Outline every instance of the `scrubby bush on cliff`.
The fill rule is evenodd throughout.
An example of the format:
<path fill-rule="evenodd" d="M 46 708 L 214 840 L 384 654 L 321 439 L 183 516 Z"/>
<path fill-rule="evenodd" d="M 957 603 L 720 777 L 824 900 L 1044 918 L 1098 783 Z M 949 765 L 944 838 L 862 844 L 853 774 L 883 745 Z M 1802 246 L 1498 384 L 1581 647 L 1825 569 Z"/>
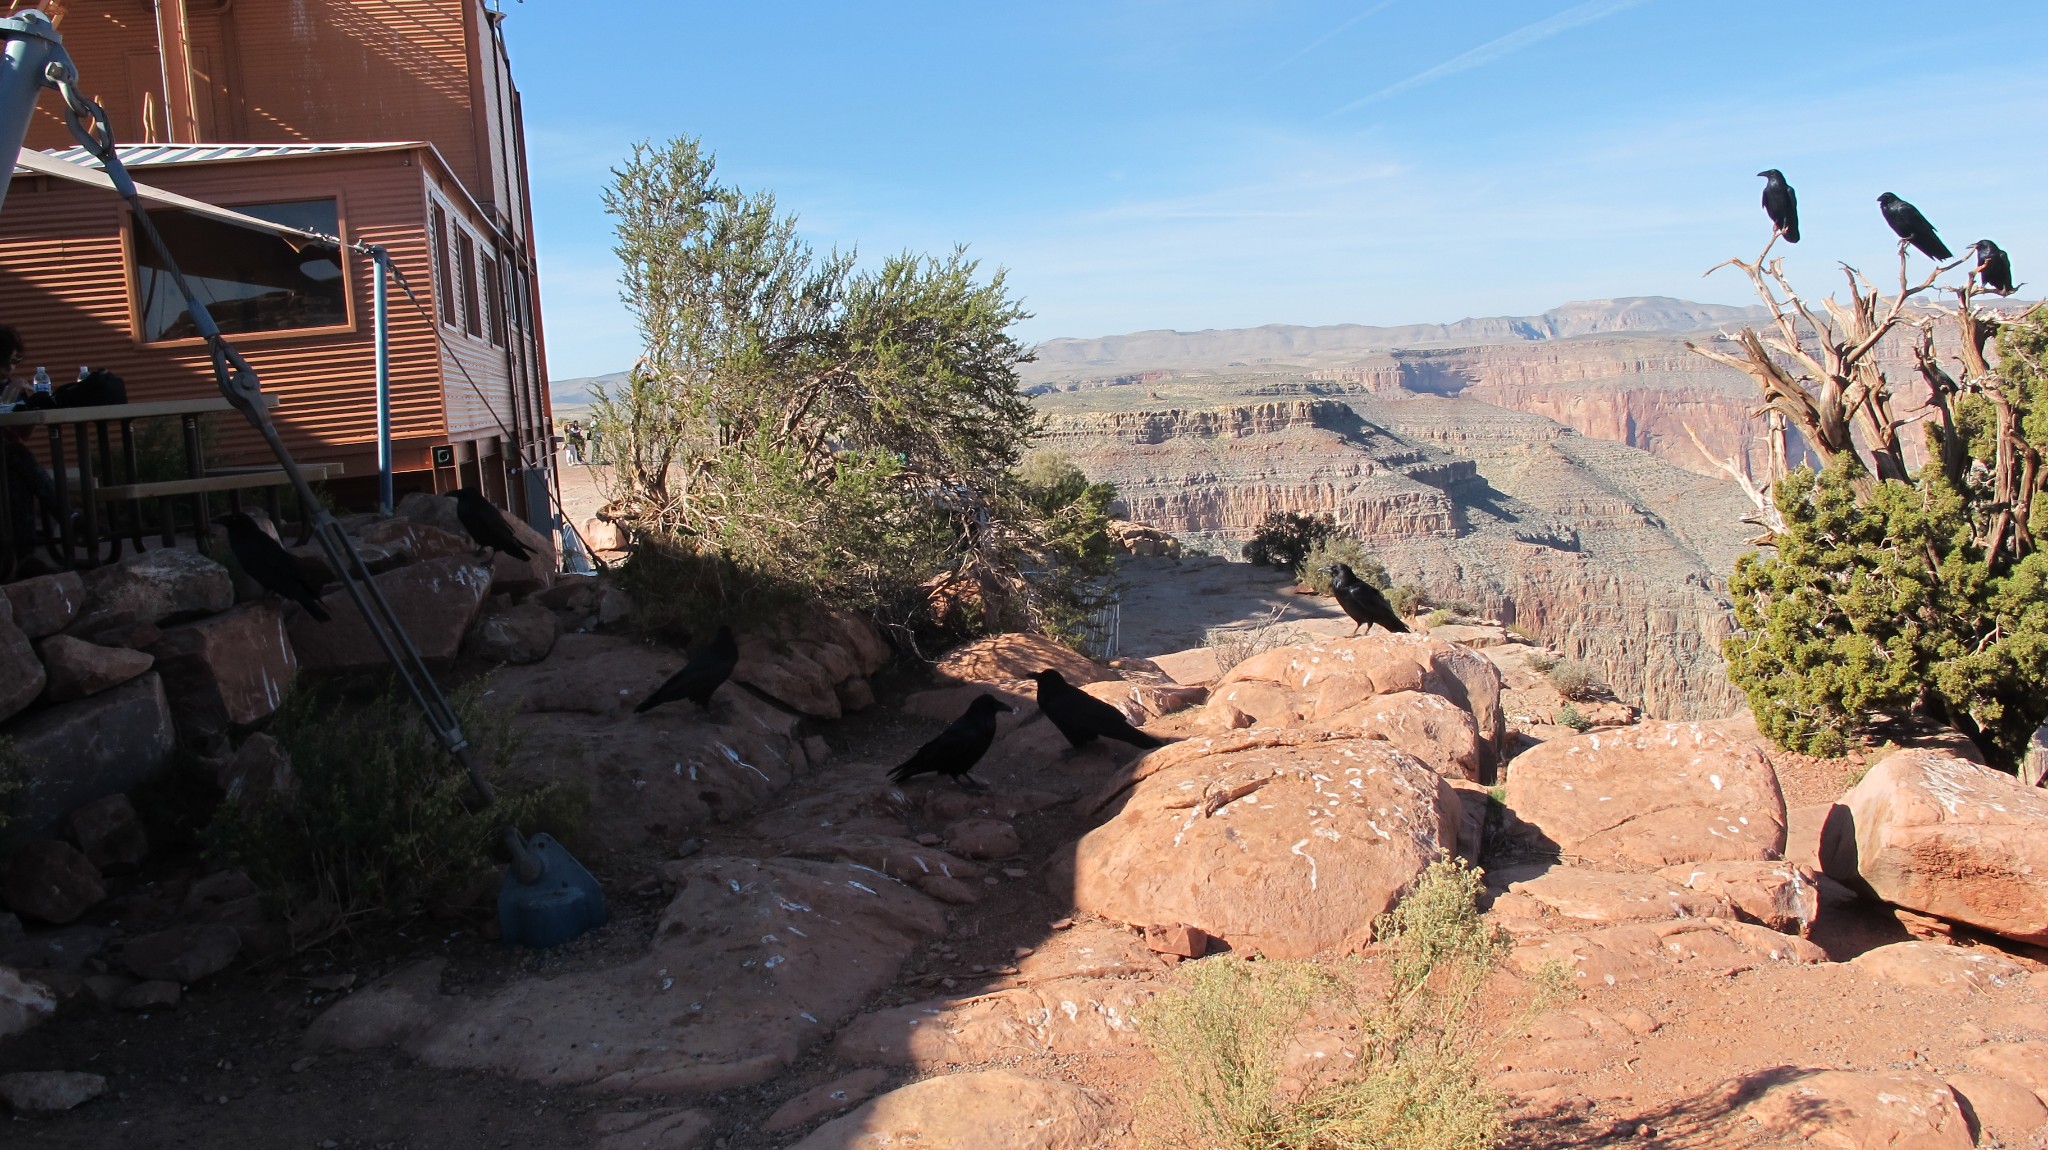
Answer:
<path fill-rule="evenodd" d="M 1344 535 L 1337 535 L 1314 543 L 1296 569 L 1297 581 L 1312 586 L 1318 595 L 1327 596 L 1332 593 L 1332 579 L 1325 569 L 1332 564 L 1341 563 L 1350 567 L 1359 579 L 1383 591 L 1389 590 L 1393 585 L 1383 564 L 1370 556 L 1359 541 Z"/>
<path fill-rule="evenodd" d="M 1746 273 L 1774 318 L 1765 333 L 1738 331 L 1728 350 L 1695 346 L 1694 351 L 1752 375 L 1770 413 L 1774 489 L 1758 489 L 1733 459 L 1720 464 L 1750 490 L 1770 549 L 1740 559 L 1730 583 L 1739 632 L 1723 643 L 1731 680 L 1746 692 L 1761 729 L 1783 747 L 1814 754 L 1839 755 L 1886 722 L 1932 721 L 1968 733 L 1991 760 L 2011 765 L 2048 712 L 2048 562 L 2037 549 L 2048 505 L 2036 502 L 2048 440 L 2048 388 L 2044 383 L 2048 311 L 2016 317 L 1983 306 L 1972 258 L 1937 267 L 1914 285 L 1902 245 L 1898 294 L 1887 297 L 1851 268 L 1848 302 L 1802 303 L 1776 263 L 1729 261 Z M 1928 395 L 1926 419 L 1899 418 L 1876 354 L 1887 341 L 1911 354 Z M 1927 462 L 1914 473 L 1900 431 L 1917 423 L 1926 430 Z M 1787 431 L 1796 432 L 1820 467 L 1785 468 Z M 1954 308 L 1936 314 L 1907 307 L 1937 288 L 1954 295 Z M 1953 359 L 1937 352 L 1936 327 L 1942 328 Z"/>
<path fill-rule="evenodd" d="M 1479 1074 L 1487 1041 L 1473 1018 L 1483 982 L 1506 954 L 1506 938 L 1484 920 L 1476 904 L 1483 885 L 1475 873 L 1453 859 L 1432 865 L 1374 929 L 1380 942 L 1373 967 L 1336 974 L 1309 962 L 1250 961 L 1228 954 L 1183 965 L 1176 988 L 1161 995 L 1140 1014 L 1140 1027 L 1154 1050 L 1158 1072 L 1136 1126 L 1150 1146 L 1265 1150 L 1488 1150 L 1505 1133 L 1498 1100 Z M 1334 1059 L 1289 1081 L 1286 1053 L 1291 1041 L 1310 1020 L 1342 1017 L 1351 1023 L 1362 1050 L 1351 1066 Z"/>
<path fill-rule="evenodd" d="M 1332 517 L 1327 514 L 1315 516 L 1286 512 L 1271 512 L 1243 548 L 1244 558 L 1251 564 L 1277 567 L 1291 570 L 1299 567 L 1314 548 L 1335 536 L 1338 529 Z"/>
<path fill-rule="evenodd" d="M 818 253 L 796 236 L 796 222 L 767 193 L 746 193 L 715 180 L 714 160 L 689 138 L 662 146 L 639 145 L 605 192 L 606 209 L 614 216 L 625 293 L 644 337 L 644 354 L 622 386 L 597 395 L 594 418 L 611 467 L 608 493 L 649 543 L 642 550 L 725 609 L 767 590 L 863 609 L 909 633 L 926 602 L 925 585 L 972 586 L 985 621 L 1053 622 L 1085 605 L 1068 602 L 1066 575 L 1046 580 L 1047 566 L 1092 549 L 1074 535 L 1066 505 L 1051 509 L 1014 472 L 1039 423 L 1017 385 L 1017 367 L 1030 356 L 1011 328 L 1026 315 L 999 271 L 987 276 L 965 254 L 893 256 L 863 270 L 850 253 Z"/>
<path fill-rule="evenodd" d="M 1596 671 L 1589 664 L 1576 660 L 1562 660 L 1553 663 L 1544 670 L 1553 687 L 1566 699 L 1576 701 L 1589 701 L 1597 698 L 1607 690 Z"/>

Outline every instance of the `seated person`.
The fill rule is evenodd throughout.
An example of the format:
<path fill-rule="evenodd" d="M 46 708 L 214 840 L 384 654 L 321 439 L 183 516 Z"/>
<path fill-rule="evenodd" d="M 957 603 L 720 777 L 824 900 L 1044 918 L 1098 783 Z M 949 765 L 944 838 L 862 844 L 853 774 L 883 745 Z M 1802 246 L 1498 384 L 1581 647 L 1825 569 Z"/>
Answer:
<path fill-rule="evenodd" d="M 29 447 L 25 429 L 10 427 L 0 431 L 0 468 L 7 486 L 9 539 L 16 547 L 25 547 L 35 536 L 38 504 L 47 508 L 55 503 L 53 479 L 42 467 Z M 25 349 L 19 333 L 11 326 L 0 326 L 0 403 L 9 406 L 26 393 L 26 387 L 13 376 L 25 356 Z"/>

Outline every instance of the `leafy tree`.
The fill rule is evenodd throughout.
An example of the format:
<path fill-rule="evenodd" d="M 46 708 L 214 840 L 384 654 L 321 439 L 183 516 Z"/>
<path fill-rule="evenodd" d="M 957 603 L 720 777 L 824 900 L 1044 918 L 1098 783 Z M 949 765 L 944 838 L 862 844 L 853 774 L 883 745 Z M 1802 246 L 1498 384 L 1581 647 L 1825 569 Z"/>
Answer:
<path fill-rule="evenodd" d="M 814 251 L 771 194 L 743 191 L 717 181 L 714 158 L 688 137 L 637 146 L 604 195 L 615 224 L 625 299 L 640 326 L 645 350 L 623 387 L 597 397 L 594 420 L 613 466 L 608 493 L 653 542 L 633 562 L 663 569 L 661 580 L 726 612 L 766 592 L 820 599 L 871 612 L 910 633 L 932 587 L 972 585 L 983 621 L 1038 621 L 1074 608 L 1046 604 L 1072 590 L 1027 576 L 1033 556 L 1090 555 L 1086 539 L 1042 537 L 1048 523 L 1067 531 L 1066 508 L 1088 492 L 1051 511 L 1014 473 L 1040 422 L 1017 386 L 1017 367 L 1031 357 L 1010 329 L 1026 315 L 998 271 L 988 277 L 959 249 L 945 256 L 897 255 L 864 269 L 852 253 Z"/>
<path fill-rule="evenodd" d="M 1842 438 L 1828 448 L 1825 467 L 1790 469 L 1769 492 L 1770 549 L 1741 558 L 1730 583 L 1739 633 L 1724 643 L 1731 679 L 1747 693 L 1762 731 L 1787 748 L 1815 754 L 1839 755 L 1879 724 L 1925 717 L 1965 731 L 1995 762 L 2014 763 L 2048 709 L 2048 560 L 2034 546 L 2043 525 L 2038 461 L 2048 442 L 2048 402 L 2042 366 L 2048 340 L 2042 310 L 2016 320 L 1974 308 L 1975 284 L 1964 285 L 1953 313 L 1964 370 L 1953 376 L 1934 354 L 1933 323 L 1922 326 L 1917 359 L 1931 393 L 1927 466 L 1906 475 L 1903 452 L 1879 437 L 1879 459 L 1867 461 L 1857 442 Z M 1885 397 L 1882 374 L 1867 362 L 1856 368 L 1864 387 L 1846 394 Z M 1995 332 L 1996 367 L 1985 352 Z"/>
<path fill-rule="evenodd" d="M 1317 516 L 1277 511 L 1269 514 L 1243 549 L 1244 557 L 1252 564 L 1294 569 L 1299 567 L 1313 548 L 1335 536 L 1338 530 L 1333 518 L 1327 514 Z"/>

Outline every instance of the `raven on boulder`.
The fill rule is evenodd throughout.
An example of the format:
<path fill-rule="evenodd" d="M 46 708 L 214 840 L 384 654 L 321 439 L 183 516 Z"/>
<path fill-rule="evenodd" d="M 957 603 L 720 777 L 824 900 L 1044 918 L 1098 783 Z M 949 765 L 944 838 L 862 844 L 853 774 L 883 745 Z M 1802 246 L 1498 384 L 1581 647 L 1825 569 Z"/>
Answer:
<path fill-rule="evenodd" d="M 892 770 L 887 778 L 894 783 L 902 783 L 921 774 L 938 774 L 950 777 L 964 789 L 981 790 L 983 786 L 971 777 L 970 772 L 990 748 L 997 732 L 997 712 L 1015 713 L 1018 709 L 985 692 L 972 700 L 963 714 L 903 763 Z"/>
<path fill-rule="evenodd" d="M 688 699 L 703 707 L 708 707 L 713 694 L 729 677 L 737 664 L 739 656 L 736 641 L 729 627 L 721 624 L 711 644 L 691 658 L 683 668 L 667 680 L 635 708 L 635 713 L 644 713 L 657 706 L 680 699 Z"/>

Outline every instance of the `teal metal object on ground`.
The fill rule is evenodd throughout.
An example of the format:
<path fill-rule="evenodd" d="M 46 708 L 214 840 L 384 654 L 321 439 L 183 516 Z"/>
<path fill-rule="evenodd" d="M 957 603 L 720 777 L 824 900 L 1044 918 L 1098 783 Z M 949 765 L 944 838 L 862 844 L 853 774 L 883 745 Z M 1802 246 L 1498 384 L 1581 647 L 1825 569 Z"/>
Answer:
<path fill-rule="evenodd" d="M 498 915 L 501 937 L 505 943 L 544 949 L 560 945 L 604 924 L 606 915 L 603 892 L 594 877 L 549 835 L 539 834 L 525 842 L 531 858 L 539 863 L 538 877 L 529 882 L 521 879 L 519 865 L 508 868 L 500 894 Z"/>

